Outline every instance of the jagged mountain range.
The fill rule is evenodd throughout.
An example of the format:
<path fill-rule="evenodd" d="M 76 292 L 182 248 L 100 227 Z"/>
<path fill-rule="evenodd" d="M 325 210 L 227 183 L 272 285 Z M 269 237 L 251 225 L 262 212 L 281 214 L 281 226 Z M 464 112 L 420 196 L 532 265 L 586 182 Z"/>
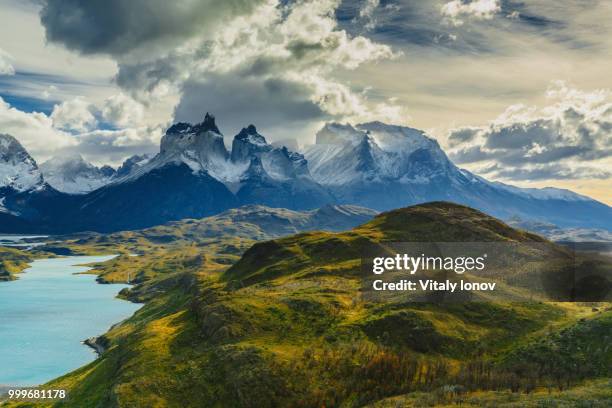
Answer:
<path fill-rule="evenodd" d="M 505 219 L 512 217 L 550 223 L 563 227 L 578 227 L 612 229 L 612 208 L 595 200 L 561 189 L 523 189 L 487 180 L 454 165 L 435 140 L 417 129 L 374 122 L 354 126 L 331 123 L 324 126 L 316 135 L 316 143 L 300 153 L 267 141 L 252 124 L 244 128 L 233 139 L 231 150 L 226 148 L 222 134 L 212 115 L 207 114 L 199 124 L 177 123 L 170 127 L 162 138 L 159 153 L 153 157 L 137 156 L 127 159 L 120 168 L 96 167 L 87 163 L 79 156 L 67 159 L 53 159 L 39 166 L 14 137 L 0 135 L 0 232 L 70 232 L 90 230 L 104 232 L 142 228 L 184 218 L 201 218 L 247 204 L 256 204 L 298 210 L 317 208 L 329 204 L 354 204 L 378 210 L 385 210 L 423 202 L 445 200 L 468 205 Z"/>

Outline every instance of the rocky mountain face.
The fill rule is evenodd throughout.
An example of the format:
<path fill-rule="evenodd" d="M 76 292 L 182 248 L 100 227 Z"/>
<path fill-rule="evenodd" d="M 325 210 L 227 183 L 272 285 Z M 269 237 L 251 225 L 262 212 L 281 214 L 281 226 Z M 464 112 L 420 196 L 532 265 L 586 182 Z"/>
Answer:
<path fill-rule="evenodd" d="M 123 229 L 143 228 L 173 220 L 205 217 L 246 204 L 255 204 L 294 209 L 307 209 L 316 208 L 335 201 L 332 195 L 322 186 L 312 179 L 305 159 L 301 154 L 289 151 L 286 147 L 272 147 L 253 125 L 244 128 L 234 139 L 231 153 L 226 149 L 222 135 L 212 115 L 207 114 L 202 122 L 197 124 L 178 123 L 169 128 L 161 141 L 160 152 L 153 158 L 134 157 L 127 160 L 105 185 L 78 198 L 78 206 L 67 212 L 70 221 L 56 221 L 56 228 L 64 229 L 64 225 L 70 225 L 71 230 L 91 230 L 107 232 Z"/>
<path fill-rule="evenodd" d="M 35 161 L 16 139 L 10 135 L 0 134 L 0 190 L 6 194 L 10 192 L 21 192 L 43 187 L 44 182 L 42 174 Z"/>
<path fill-rule="evenodd" d="M 55 197 L 59 194 L 45 182 L 42 174 L 36 162 L 17 140 L 10 135 L 0 134 L 0 231 L 7 232 L 31 232 L 34 228 L 29 220 L 43 217 L 39 206 L 46 197 Z"/>
<path fill-rule="evenodd" d="M 261 204 L 276 207 L 282 207 L 296 209 L 309 209 L 336 201 L 329 191 L 313 180 L 311 176 L 304 156 L 299 153 L 290 151 L 285 147 L 273 147 L 267 143 L 263 137 L 257 134 L 254 125 L 242 130 L 234 140 L 233 146 L 237 148 L 239 153 L 234 156 L 237 163 L 248 163 L 248 168 L 240 177 L 240 184 L 236 194 L 240 201 L 247 204 Z"/>
<path fill-rule="evenodd" d="M 222 134 L 216 124 L 213 116 L 207 113 L 203 122 L 198 124 L 179 123 L 170 127 L 162 139 L 159 154 L 122 181 L 135 180 L 153 170 L 178 166 L 187 166 L 195 177 L 209 177 L 221 183 L 239 204 L 256 204 L 297 209 L 313 208 L 335 201 L 327 190 L 312 179 L 305 158 L 299 153 L 290 151 L 285 147 L 274 147 L 266 141 L 265 137 L 258 133 L 254 125 L 250 125 L 239 132 L 233 139 L 231 153 L 225 147 Z"/>
<path fill-rule="evenodd" d="M 178 123 L 169 128 L 161 140 L 160 153 L 150 161 L 150 167 L 159 167 L 169 163 L 185 163 L 195 172 L 207 172 L 215 178 L 223 179 L 229 154 L 223 142 L 223 136 L 217 126 L 213 116 L 206 114 L 203 122 L 193 125 L 186 123 Z"/>
<path fill-rule="evenodd" d="M 406 184 L 427 183 L 439 177 L 458 177 L 460 172 L 448 159 L 435 140 L 428 137 L 421 131 L 405 127 L 386 125 L 378 121 L 355 126 L 330 123 L 317 133 L 316 144 L 306 148 L 306 155 L 315 179 L 323 184 L 343 187 L 363 183 L 370 183 L 400 181 Z"/>
<path fill-rule="evenodd" d="M 486 180 L 454 165 L 435 140 L 416 129 L 373 122 L 357 125 L 328 124 L 319 131 L 314 145 L 306 147 L 303 154 L 281 146 L 270 144 L 253 124 L 243 128 L 233 139 L 231 150 L 226 149 L 223 136 L 212 115 L 208 114 L 199 124 L 178 123 L 170 127 L 162 139 L 159 153 L 153 157 L 135 156 L 128 159 L 116 170 L 92 166 L 79 157 L 68 160 L 53 160 L 38 168 L 35 162 L 14 138 L 4 137 L 0 146 L 0 213 L 20 216 L 35 225 L 40 231 L 64 232 L 90 230 L 103 232 L 143 228 L 182 218 L 201 218 L 244 205 L 252 204 L 296 210 L 307 210 L 331 204 L 359 205 L 381 211 L 431 201 L 450 201 L 470 206 L 504 219 L 513 217 L 550 223 L 563 227 L 578 227 L 612 229 L 612 208 L 589 198 L 561 189 L 524 189 Z"/>

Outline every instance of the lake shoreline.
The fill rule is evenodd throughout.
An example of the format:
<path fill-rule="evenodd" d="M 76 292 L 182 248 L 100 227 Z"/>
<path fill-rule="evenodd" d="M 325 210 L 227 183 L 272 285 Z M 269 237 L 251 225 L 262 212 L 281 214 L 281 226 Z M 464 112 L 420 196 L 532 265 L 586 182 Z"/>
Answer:
<path fill-rule="evenodd" d="M 94 350 L 98 357 L 102 355 L 106 350 L 104 335 L 93 336 L 82 341 L 81 344 L 82 344 Z M 0 278 L 0 283 L 5 282 L 10 282 L 20 279 L 15 275 L 23 273 L 32 266 L 32 262 L 38 260 L 62 258 L 69 258 L 71 255 L 66 256 L 48 257 L 35 258 L 24 266 L 17 272 L 14 274 L 9 275 L 9 278 L 5 279 Z M 95 269 L 87 264 L 72 265 L 89 268 L 86 271 L 75 273 L 75 275 L 96 275 L 96 283 L 100 285 L 119 284 L 125 284 L 118 282 L 112 282 L 101 279 L 99 274 L 92 274 L 91 271 Z M 136 304 L 141 303 L 119 295 L 121 291 L 117 294 L 116 298 Z M 122 322 L 117 322 L 110 327 L 107 332 L 117 325 Z M 120 255 L 116 254 L 109 254 L 101 256 L 112 256 L 116 257 Z M 112 257 L 109 261 L 113 259 Z"/>
<path fill-rule="evenodd" d="M 0 378 L 1 384 L 42 384 L 66 374 L 95 360 L 107 349 L 104 336 L 96 333 L 106 333 L 138 310 L 143 305 L 118 296 L 119 292 L 130 286 L 125 284 L 118 286 L 100 284 L 93 274 L 83 273 L 94 268 L 88 264 L 99 264 L 112 259 L 118 255 L 101 256 L 80 256 L 41 258 L 32 260 L 19 279 L 0 283 L 2 294 L 0 304 L 7 312 L 0 320 L 0 336 L 6 337 L 6 342 L 0 348 L 0 365 L 10 367 Z M 51 351 L 42 358 L 37 351 L 43 343 Z M 40 334 L 35 338 L 31 338 L 32 329 Z M 92 356 L 90 349 L 94 350 L 97 356 Z M 51 312 L 53 318 L 45 318 Z"/>

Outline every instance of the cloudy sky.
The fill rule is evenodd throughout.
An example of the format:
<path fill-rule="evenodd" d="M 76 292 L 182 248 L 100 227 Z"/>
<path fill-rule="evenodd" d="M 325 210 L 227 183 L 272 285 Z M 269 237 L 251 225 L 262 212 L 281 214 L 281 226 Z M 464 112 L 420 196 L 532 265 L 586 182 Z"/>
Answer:
<path fill-rule="evenodd" d="M 612 204 L 612 2 L 605 0 L 547 0 L 525 1 L 501 0 L 205 0 L 32 0 L 0 0 L 0 132 L 15 135 L 40 162 L 56 154 L 79 153 L 94 163 L 117 163 L 130 154 L 155 151 L 164 129 L 174 120 L 198 122 L 207 110 L 215 114 L 221 129 L 229 139 L 250 122 L 271 140 L 295 138 L 302 144 L 312 143 L 317 129 L 326 121 L 359 122 L 377 120 L 424 129 L 441 143 L 455 163 L 488 178 L 523 186 L 562 186 Z"/>

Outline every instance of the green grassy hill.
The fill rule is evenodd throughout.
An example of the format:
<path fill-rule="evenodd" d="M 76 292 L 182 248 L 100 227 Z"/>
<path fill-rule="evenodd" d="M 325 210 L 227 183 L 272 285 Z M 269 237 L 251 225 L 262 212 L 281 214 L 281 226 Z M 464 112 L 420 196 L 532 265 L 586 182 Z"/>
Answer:
<path fill-rule="evenodd" d="M 550 398 L 560 401 L 588 380 L 588 386 L 599 390 L 609 384 L 593 379 L 610 376 L 610 349 L 606 348 L 612 328 L 612 312 L 607 305 L 529 301 L 514 303 L 496 302 L 440 303 L 370 302 L 361 295 L 360 263 L 365 247 L 399 241 L 535 242 L 565 251 L 535 235 L 510 228 L 502 222 L 470 208 L 447 203 L 432 203 L 384 213 L 347 233 L 308 232 L 254 244 L 244 254 L 209 267 L 209 259 L 222 256 L 218 246 L 179 245 L 162 260 L 144 252 L 138 262 L 158 263 L 159 270 L 126 295 L 147 303 L 132 318 L 108 332 L 98 341 L 107 349 L 100 358 L 85 367 L 51 382 L 48 387 L 69 389 L 71 397 L 57 407 L 278 407 L 348 407 L 390 402 L 396 397 L 407 406 L 428 396 L 427 405 L 454 403 L 459 397 L 494 401 L 500 393 L 525 402 L 542 389 L 555 389 Z M 581 370 L 566 370 L 561 376 L 559 367 L 572 368 L 590 358 L 602 362 Z M 610 394 L 602 391 L 596 401 L 609 401 Z M 192 260 L 203 256 L 201 264 Z"/>
<path fill-rule="evenodd" d="M 359 273 L 355 266 L 368 249 L 393 242 L 531 242 L 546 244 L 546 240 L 536 235 L 523 231 L 513 229 L 502 222 L 483 213 L 466 207 L 448 203 L 431 203 L 383 213 L 367 223 L 350 231 L 342 233 L 310 232 L 255 244 L 246 252 L 242 258 L 223 275 L 224 280 L 236 280 L 243 284 L 250 284 L 284 275 L 299 275 L 310 274 L 316 271 L 320 274 L 331 272 L 341 276 L 345 272 Z"/>

